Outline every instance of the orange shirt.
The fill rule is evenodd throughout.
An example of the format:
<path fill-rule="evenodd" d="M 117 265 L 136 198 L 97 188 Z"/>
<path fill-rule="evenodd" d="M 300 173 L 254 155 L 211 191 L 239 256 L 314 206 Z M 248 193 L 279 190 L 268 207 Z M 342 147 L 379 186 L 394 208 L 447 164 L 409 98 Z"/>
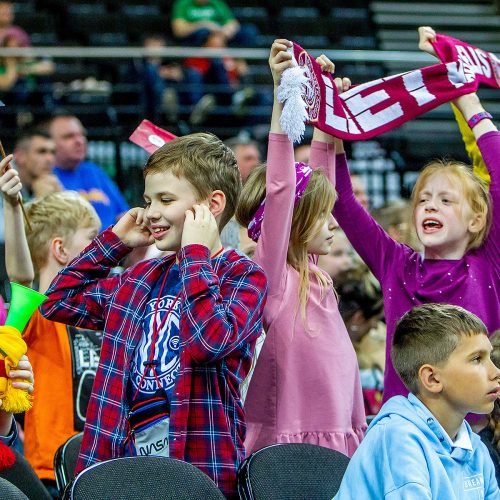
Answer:
<path fill-rule="evenodd" d="M 54 455 L 58 447 L 70 437 L 83 429 L 84 417 L 98 362 L 101 334 L 93 331 L 80 329 L 45 319 L 37 310 L 33 315 L 23 334 L 24 338 L 28 345 L 28 355 L 33 368 L 35 379 L 35 387 L 33 408 L 25 414 L 25 455 L 41 479 L 55 479 L 53 468 Z"/>

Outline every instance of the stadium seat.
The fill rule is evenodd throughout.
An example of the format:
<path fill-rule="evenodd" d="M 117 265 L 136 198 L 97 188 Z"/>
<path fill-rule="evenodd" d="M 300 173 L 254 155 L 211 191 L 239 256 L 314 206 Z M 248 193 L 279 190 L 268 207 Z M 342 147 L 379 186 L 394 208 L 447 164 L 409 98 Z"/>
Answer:
<path fill-rule="evenodd" d="M 54 458 L 54 468 L 56 484 L 62 498 L 65 488 L 71 481 L 75 475 L 74 473 L 80 448 L 83 436 L 83 433 L 78 433 L 70 438 L 57 449 Z"/>
<path fill-rule="evenodd" d="M 14 485 L 8 481 L 0 477 L 0 497 L 3 500 L 29 500 L 27 496 L 20 490 Z"/>
<path fill-rule="evenodd" d="M 148 500 L 155 498 L 166 500 L 224 500 L 224 497 L 213 481 L 199 469 L 188 463 L 170 458 L 149 456 L 137 456 L 110 460 L 97 463 L 79 473 L 75 479 L 66 490 L 64 498 L 68 500 L 102 500 L 106 499 L 121 500 Z"/>
<path fill-rule="evenodd" d="M 331 499 L 337 492 L 350 459 L 335 450 L 310 444 L 300 443 L 288 443 L 272 445 L 258 450 L 249 456 L 240 466 L 238 473 L 238 492 L 242 500 L 262 500 L 317 499 Z"/>

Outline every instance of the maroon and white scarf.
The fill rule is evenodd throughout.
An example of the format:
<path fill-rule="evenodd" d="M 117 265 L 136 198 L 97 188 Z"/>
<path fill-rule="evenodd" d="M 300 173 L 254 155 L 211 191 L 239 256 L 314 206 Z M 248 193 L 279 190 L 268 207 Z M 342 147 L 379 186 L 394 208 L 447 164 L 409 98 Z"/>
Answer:
<path fill-rule="evenodd" d="M 292 141 L 298 142 L 303 134 L 306 121 L 331 135 L 348 140 L 366 140 L 390 130 L 422 114 L 462 95 L 475 91 L 480 83 L 500 89 L 500 61 L 495 55 L 453 38 L 438 34 L 436 41 L 433 45 L 441 63 L 358 85 L 339 95 L 331 74 L 322 72 L 315 60 L 297 44 L 293 44 L 293 54 L 298 67 L 288 69 L 283 73 L 278 95 L 279 100 L 285 103 L 281 119 L 282 127 Z"/>

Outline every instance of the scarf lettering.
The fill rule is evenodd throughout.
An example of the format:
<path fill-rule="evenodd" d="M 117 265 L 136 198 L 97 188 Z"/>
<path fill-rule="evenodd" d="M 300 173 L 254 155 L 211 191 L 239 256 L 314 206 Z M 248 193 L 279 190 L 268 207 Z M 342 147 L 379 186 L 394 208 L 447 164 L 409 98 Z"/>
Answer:
<path fill-rule="evenodd" d="M 318 63 L 303 49 L 294 43 L 293 50 L 295 59 L 308 78 L 308 86 L 304 88 L 302 97 L 308 113 L 310 123 L 327 133 L 348 140 L 366 140 L 388 131 L 442 104 L 465 94 L 475 91 L 480 83 L 496 88 L 500 88 L 500 63 L 494 54 L 482 50 L 455 39 L 438 34 L 434 47 L 441 63 L 396 75 L 382 78 L 356 86 L 339 95 L 331 75 L 322 73 Z M 297 139 L 293 129 L 301 124 L 291 123 L 285 130 L 291 138 Z M 302 115 L 298 112 L 292 115 L 299 117 Z M 292 104 L 287 101 L 284 106 Z"/>

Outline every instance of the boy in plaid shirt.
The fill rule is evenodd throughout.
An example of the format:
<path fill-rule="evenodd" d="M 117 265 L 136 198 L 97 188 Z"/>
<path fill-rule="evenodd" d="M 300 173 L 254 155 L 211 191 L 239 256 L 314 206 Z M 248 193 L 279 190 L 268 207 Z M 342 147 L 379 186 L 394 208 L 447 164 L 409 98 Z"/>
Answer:
<path fill-rule="evenodd" d="M 233 215 L 241 187 L 241 181 L 234 154 L 214 135 L 201 133 L 178 138 L 162 147 L 150 157 L 145 167 L 145 208 L 132 208 L 115 225 L 102 233 L 67 267 L 60 272 L 47 292 L 49 297 L 41 308 L 42 314 L 51 319 L 83 327 L 104 330 L 100 360 L 89 405 L 77 472 L 99 461 L 129 455 L 162 455 L 190 462 L 211 477 L 228 498 L 236 496 L 236 470 L 244 455 L 245 421 L 239 387 L 249 370 L 256 340 L 262 329 L 261 320 L 267 289 L 264 273 L 257 265 L 233 250 L 225 250 L 220 243 L 220 231 Z M 174 253 L 167 257 L 140 262 L 119 276 L 106 276 L 133 248 L 153 244 L 160 250 Z"/>

